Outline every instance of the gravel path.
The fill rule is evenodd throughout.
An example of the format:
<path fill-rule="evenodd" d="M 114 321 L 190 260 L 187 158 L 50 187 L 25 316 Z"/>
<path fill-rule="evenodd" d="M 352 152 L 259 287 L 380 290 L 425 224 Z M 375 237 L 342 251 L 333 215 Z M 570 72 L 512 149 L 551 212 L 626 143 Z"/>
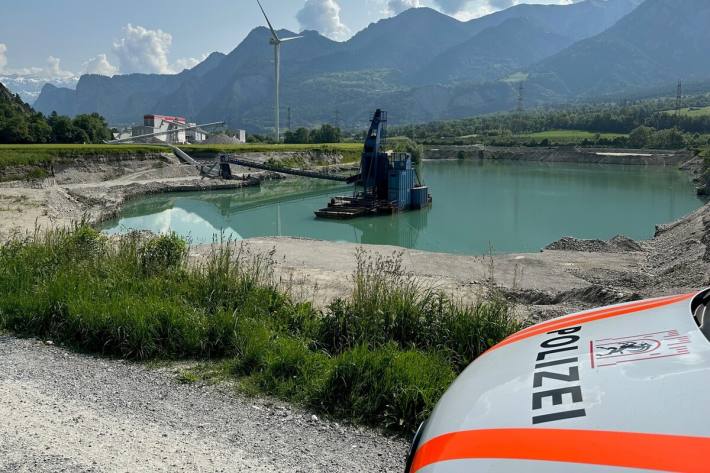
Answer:
<path fill-rule="evenodd" d="M 38 341 L 0 335 L 0 472 L 138 472 L 142 471 L 249 472 L 401 472 L 407 448 L 406 441 L 386 437 L 373 431 L 320 419 L 309 413 L 269 400 L 245 398 L 228 391 L 226 387 L 212 387 L 179 384 L 171 370 L 157 370 L 126 362 L 102 359 L 73 353 Z"/>

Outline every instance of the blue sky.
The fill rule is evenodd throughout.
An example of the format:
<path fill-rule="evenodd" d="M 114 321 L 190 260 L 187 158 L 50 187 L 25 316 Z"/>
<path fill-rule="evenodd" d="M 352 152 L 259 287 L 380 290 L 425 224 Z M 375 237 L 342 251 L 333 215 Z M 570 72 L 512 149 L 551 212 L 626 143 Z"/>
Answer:
<path fill-rule="evenodd" d="M 86 72 L 102 73 L 107 75 L 132 72 L 175 72 L 191 66 L 213 51 L 230 52 L 255 27 L 265 24 L 255 0 L 150 0 L 125 0 L 108 2 L 97 0 L 3 0 L 0 22 L 0 73 L 52 78 L 76 76 Z M 519 3 L 571 3 L 573 0 L 261 0 L 276 27 L 294 30 L 315 29 L 334 39 L 343 40 L 375 21 L 411 6 L 430 6 L 462 19 L 468 19 Z"/>

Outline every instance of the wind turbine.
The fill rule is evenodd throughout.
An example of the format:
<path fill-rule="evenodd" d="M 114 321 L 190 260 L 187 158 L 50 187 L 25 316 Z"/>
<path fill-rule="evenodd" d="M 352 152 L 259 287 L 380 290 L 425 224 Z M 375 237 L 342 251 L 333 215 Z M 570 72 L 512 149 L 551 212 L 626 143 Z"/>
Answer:
<path fill-rule="evenodd" d="M 256 0 L 265 18 L 272 35 L 270 39 L 269 43 L 274 46 L 275 72 L 275 139 L 278 144 L 280 141 L 280 48 L 282 43 L 300 38 L 303 36 L 298 36 L 286 38 L 279 38 L 263 8 L 259 0 Z"/>

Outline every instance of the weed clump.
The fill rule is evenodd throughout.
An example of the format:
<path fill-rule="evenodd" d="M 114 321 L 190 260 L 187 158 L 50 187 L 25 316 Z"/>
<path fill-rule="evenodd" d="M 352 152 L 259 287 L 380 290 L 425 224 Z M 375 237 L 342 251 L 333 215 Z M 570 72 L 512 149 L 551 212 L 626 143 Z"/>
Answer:
<path fill-rule="evenodd" d="M 179 268 L 185 260 L 187 253 L 187 242 L 175 233 L 171 233 L 151 238 L 140 248 L 140 263 L 144 273 L 149 274 Z"/>
<path fill-rule="evenodd" d="M 358 249 L 356 253 L 356 270 L 353 278 L 354 288 L 350 300 L 338 299 L 331 304 L 323 322 L 321 337 L 325 347 L 337 353 L 363 344 L 371 348 L 377 348 L 392 342 L 401 349 L 416 349 L 441 353 L 460 371 L 483 352 L 511 333 L 518 331 L 521 327 L 510 306 L 504 298 L 494 293 L 490 298 L 472 305 L 456 302 L 444 293 L 422 283 L 414 275 L 403 268 L 401 252 L 388 257 L 370 254 Z"/>
<path fill-rule="evenodd" d="M 328 413 L 399 430 L 412 430 L 426 417 L 457 374 L 481 352 L 520 328 L 504 299 L 493 297 L 474 305 L 464 305 L 423 284 L 403 268 L 401 253 L 385 258 L 358 250 L 351 297 L 334 301 L 325 311 L 317 311 L 310 302 L 296 303 L 274 276 L 274 252 L 256 254 L 237 242 L 217 243 L 202 261 L 187 265 L 188 243 L 175 234 L 156 236 L 133 233 L 110 240 L 83 223 L 71 229 L 41 232 L 0 245 L 0 327 L 20 334 L 44 337 L 81 350 L 133 359 L 223 359 L 227 375 L 241 377 L 257 390 L 302 403 Z M 186 373 L 181 382 L 195 382 L 197 377 Z"/>

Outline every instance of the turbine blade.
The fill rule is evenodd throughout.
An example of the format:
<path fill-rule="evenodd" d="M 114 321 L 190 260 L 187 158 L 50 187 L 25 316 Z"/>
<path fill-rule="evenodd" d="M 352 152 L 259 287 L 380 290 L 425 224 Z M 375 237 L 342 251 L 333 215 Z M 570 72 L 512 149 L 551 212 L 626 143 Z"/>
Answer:
<path fill-rule="evenodd" d="M 304 37 L 302 36 L 298 36 L 294 37 L 284 38 L 279 40 L 280 42 L 284 42 L 299 39 Z"/>
<path fill-rule="evenodd" d="M 265 18 L 273 37 L 275 41 L 281 41 L 278 37 L 275 30 L 274 29 L 259 0 L 257 0 L 257 2 L 261 10 L 263 15 Z"/>

